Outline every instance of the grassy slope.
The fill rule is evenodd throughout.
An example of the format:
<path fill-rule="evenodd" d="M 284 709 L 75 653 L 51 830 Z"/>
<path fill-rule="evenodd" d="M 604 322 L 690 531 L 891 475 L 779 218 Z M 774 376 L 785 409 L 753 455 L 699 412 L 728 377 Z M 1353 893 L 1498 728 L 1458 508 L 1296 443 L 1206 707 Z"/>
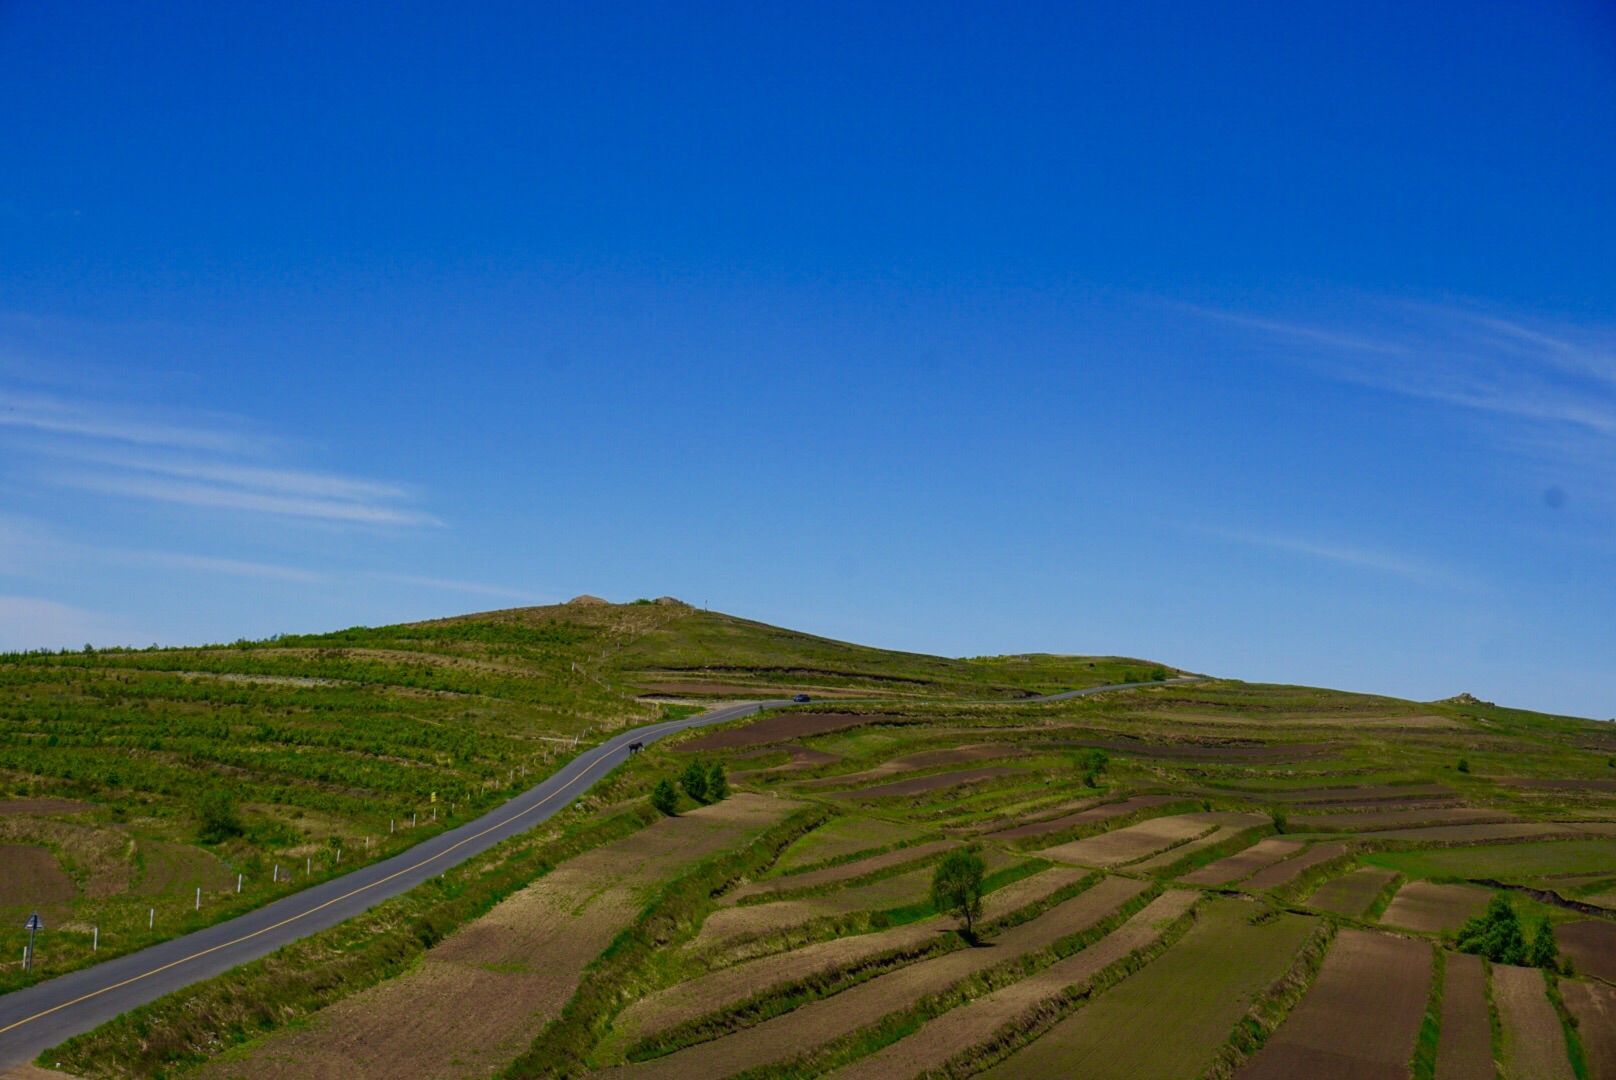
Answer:
<path fill-rule="evenodd" d="M 420 623 L 193 648 L 0 655 L 0 806 L 8 799 L 51 797 L 85 800 L 91 809 L 67 815 L 0 814 L 0 842 L 48 848 L 76 884 L 78 897 L 47 909 L 51 937 L 40 950 L 36 979 L 88 962 L 92 927 L 100 926 L 102 957 L 206 924 L 369 858 L 381 857 L 501 802 L 575 751 L 560 740 L 578 737 L 586 744 L 614 728 L 649 722 L 674 707 L 639 700 L 640 684 L 661 672 L 718 671 L 732 684 L 892 688 L 927 697 L 1015 696 L 1149 674 L 1151 663 L 1070 657 L 944 659 L 846 644 L 673 603 L 577 604 L 507 610 Z M 199 846 L 199 802 L 211 790 L 235 802 L 242 834 Z M 20 924 L 37 899 L 0 893 L 0 954 L 18 954 Z M 24 983 L 14 964 L 0 966 L 0 992 Z M 197 886 L 204 888 L 202 912 L 192 910 Z"/>

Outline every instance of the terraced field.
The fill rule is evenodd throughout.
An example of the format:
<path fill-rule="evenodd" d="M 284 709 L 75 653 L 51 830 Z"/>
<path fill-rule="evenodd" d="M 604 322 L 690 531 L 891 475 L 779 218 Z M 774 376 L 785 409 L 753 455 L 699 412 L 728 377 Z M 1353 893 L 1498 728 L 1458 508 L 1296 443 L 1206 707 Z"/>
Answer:
<path fill-rule="evenodd" d="M 78 1075 L 771 1077 L 1060 1076 L 1196 1078 L 1490 1076 L 1495 1057 L 1510 1076 L 1611 1076 L 1616 1050 L 1601 1022 L 1616 1009 L 1616 913 L 1598 899 L 1616 890 L 1616 793 L 1600 726 L 1471 703 L 1414 703 L 1339 692 L 1208 679 L 1039 703 L 1022 699 L 1061 671 L 1110 672 L 1109 662 L 884 660 L 878 650 L 850 653 L 840 674 L 829 674 L 828 645 L 803 644 L 795 661 L 758 659 L 782 640 L 766 633 L 725 660 L 716 642 L 754 631 L 701 618 L 683 645 L 666 638 L 688 614 L 647 604 L 650 630 L 626 637 L 599 670 L 656 683 L 655 705 L 624 696 L 626 710 L 690 703 L 669 687 L 805 686 L 846 695 L 690 734 L 641 753 L 555 834 L 571 847 L 435 934 L 384 971 L 287 996 L 287 963 L 195 988 L 53 1051 L 50 1060 Z M 1528 932 L 1545 916 L 1570 969 L 1487 962 L 1458 950 L 1457 930 L 1496 895 L 1510 897 Z M 966 848 L 983 859 L 985 897 L 973 941 L 929 889 L 941 859 Z M 725 767 L 737 791 L 705 808 L 687 797 L 674 818 L 650 814 L 645 797 L 656 779 L 679 777 L 692 762 Z M 61 824 L 103 812 L 86 789 L 49 795 L 92 803 L 30 811 Z M 382 907 L 374 918 L 383 935 L 441 909 Z M 431 997 L 464 1004 L 464 1023 L 411 1016 Z"/>

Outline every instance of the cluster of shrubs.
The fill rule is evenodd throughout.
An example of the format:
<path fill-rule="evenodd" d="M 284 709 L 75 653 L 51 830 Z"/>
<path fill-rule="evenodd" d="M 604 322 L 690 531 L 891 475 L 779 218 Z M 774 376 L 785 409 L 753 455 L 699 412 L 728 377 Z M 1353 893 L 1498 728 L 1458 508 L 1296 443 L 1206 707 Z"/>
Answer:
<path fill-rule="evenodd" d="M 1555 970 L 1560 967 L 1558 949 L 1547 915 L 1542 916 L 1535 921 L 1530 939 L 1524 933 L 1518 916 L 1509 900 L 1504 896 L 1495 894 L 1482 914 L 1469 919 L 1456 933 L 1456 944 L 1460 951 L 1481 955 L 1495 963 L 1537 967 Z"/>
<path fill-rule="evenodd" d="M 723 800 L 729 793 L 729 786 L 722 762 L 714 762 L 710 765 L 700 761 L 692 761 L 678 778 L 678 785 L 690 799 L 699 804 L 708 804 Z M 651 804 L 661 813 L 671 816 L 677 813 L 679 799 L 678 790 L 668 778 L 662 777 L 654 786 L 650 796 Z"/>

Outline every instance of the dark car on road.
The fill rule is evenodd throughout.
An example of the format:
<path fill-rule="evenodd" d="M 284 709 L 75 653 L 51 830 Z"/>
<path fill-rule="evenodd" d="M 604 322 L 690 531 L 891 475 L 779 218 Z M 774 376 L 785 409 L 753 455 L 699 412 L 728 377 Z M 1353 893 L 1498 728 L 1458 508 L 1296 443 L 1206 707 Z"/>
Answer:
<path fill-rule="evenodd" d="M 804 693 L 794 694 L 791 700 L 796 703 L 805 703 L 811 700 L 809 695 Z"/>

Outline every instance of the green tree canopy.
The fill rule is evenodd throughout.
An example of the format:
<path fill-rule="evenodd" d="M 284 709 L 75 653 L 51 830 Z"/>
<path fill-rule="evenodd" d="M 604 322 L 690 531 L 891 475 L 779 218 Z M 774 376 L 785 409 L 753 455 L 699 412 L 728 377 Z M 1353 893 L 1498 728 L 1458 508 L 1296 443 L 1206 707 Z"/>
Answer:
<path fill-rule="evenodd" d="M 706 802 L 708 794 L 708 769 L 698 761 L 691 761 L 682 774 L 679 783 L 689 797 L 699 803 Z"/>
<path fill-rule="evenodd" d="M 1527 944 L 1516 912 L 1506 897 L 1495 894 L 1482 914 L 1467 921 L 1457 933 L 1457 946 L 1461 951 L 1481 955 L 1493 962 L 1519 965 L 1527 962 Z"/>
<path fill-rule="evenodd" d="M 727 798 L 730 788 L 722 762 L 714 762 L 709 770 L 707 778 L 707 797 L 709 801 L 716 802 Z"/>
<path fill-rule="evenodd" d="M 653 788 L 650 796 L 650 800 L 653 807 L 665 815 L 672 816 L 676 813 L 678 804 L 678 795 L 672 783 L 665 777 L 659 779 Z"/>
<path fill-rule="evenodd" d="M 951 852 L 937 866 L 931 886 L 932 901 L 938 911 L 953 914 L 962 920 L 964 936 L 974 941 L 974 922 L 981 915 L 985 865 L 976 850 L 967 848 Z"/>

